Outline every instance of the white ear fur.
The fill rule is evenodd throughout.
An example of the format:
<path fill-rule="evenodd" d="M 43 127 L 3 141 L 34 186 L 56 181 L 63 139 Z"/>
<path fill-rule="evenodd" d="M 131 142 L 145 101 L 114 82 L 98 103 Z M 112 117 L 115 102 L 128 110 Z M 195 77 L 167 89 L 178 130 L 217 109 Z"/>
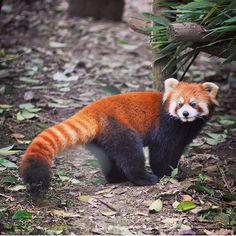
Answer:
<path fill-rule="evenodd" d="M 217 103 L 216 98 L 218 91 L 219 87 L 215 84 L 210 82 L 207 82 L 203 83 L 204 90 L 205 89 L 208 93 L 210 97 L 212 102 L 217 105 L 218 105 L 218 101 Z"/>
<path fill-rule="evenodd" d="M 168 78 L 170 79 L 166 79 L 164 83 L 165 90 L 164 93 L 163 101 L 165 101 L 169 93 L 172 89 L 176 87 L 176 86 L 179 82 L 178 80 L 173 78 Z"/>

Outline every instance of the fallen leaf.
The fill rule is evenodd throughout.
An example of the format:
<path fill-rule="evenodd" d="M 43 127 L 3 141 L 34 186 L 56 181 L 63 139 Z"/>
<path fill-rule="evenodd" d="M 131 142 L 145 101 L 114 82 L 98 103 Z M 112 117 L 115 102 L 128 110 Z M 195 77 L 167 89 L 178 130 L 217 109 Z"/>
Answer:
<path fill-rule="evenodd" d="M 149 208 L 149 212 L 151 213 L 155 213 L 161 211 L 163 206 L 163 204 L 161 200 L 159 199 L 158 199 L 152 203 Z"/>
<path fill-rule="evenodd" d="M 8 168 L 18 168 L 18 166 L 14 163 L 4 158 L 1 158 L 0 156 L 0 165 L 1 165 Z M 0 151 L 0 155 L 10 155 L 15 154 L 14 151 L 1 151 L 1 148 Z M 11 153 L 12 152 L 14 153 Z"/>
<path fill-rule="evenodd" d="M 221 228 L 221 229 L 214 231 L 215 232 L 211 235 L 233 235 L 234 233 L 233 234 L 233 229 L 225 229 Z"/>
<path fill-rule="evenodd" d="M 102 190 L 101 190 L 95 193 L 96 195 L 103 194 L 111 192 L 114 188 L 107 188 Z"/>
<path fill-rule="evenodd" d="M 50 215 L 64 218 L 76 218 L 81 216 L 78 214 L 73 213 L 69 212 L 66 212 L 62 210 L 52 210 L 54 211 L 50 211 Z"/>
<path fill-rule="evenodd" d="M 12 105 L 4 104 L 0 104 L 0 108 L 8 110 L 9 109 L 13 107 Z"/>
<path fill-rule="evenodd" d="M 0 155 L 5 156 L 13 155 L 19 152 L 18 150 L 10 150 L 12 149 L 14 145 L 13 145 L 3 148 L 0 149 Z M 8 161 L 9 160 L 7 160 L 3 158 L 2 162 L 4 162 L 4 160 Z"/>
<path fill-rule="evenodd" d="M 67 108 L 68 106 L 68 105 L 51 102 L 48 102 L 48 107 L 55 108 Z"/>
<path fill-rule="evenodd" d="M 176 224 L 180 219 L 176 217 L 174 218 L 164 217 L 166 218 L 161 221 L 168 227 L 173 227 L 175 224 L 176 226 Z"/>
<path fill-rule="evenodd" d="M 32 219 L 32 213 L 29 212 L 25 210 L 19 210 L 17 211 L 16 211 L 12 217 L 13 220 L 25 220 Z"/>
<path fill-rule="evenodd" d="M 207 166 L 205 169 L 206 171 L 211 172 L 216 172 L 220 170 L 218 169 L 217 165 L 209 165 L 211 166 Z"/>
<path fill-rule="evenodd" d="M 90 196 L 88 195 L 81 195 L 80 197 L 79 195 L 79 200 L 83 202 L 89 202 Z"/>
<path fill-rule="evenodd" d="M 40 82 L 40 81 L 35 79 L 31 79 L 27 77 L 20 77 L 19 80 L 26 83 L 33 84 L 39 84 Z"/>
<path fill-rule="evenodd" d="M 29 101 L 33 99 L 34 97 L 34 93 L 32 91 L 28 91 L 24 93 L 24 100 Z"/>
<path fill-rule="evenodd" d="M 197 233 L 191 229 L 182 229 L 184 230 L 179 230 L 178 233 L 180 235 L 196 235 Z"/>
<path fill-rule="evenodd" d="M 101 214 L 105 216 L 113 216 L 117 214 L 117 212 L 113 211 L 101 211 Z"/>
<path fill-rule="evenodd" d="M 174 201 L 174 203 L 172 205 L 174 209 L 176 209 L 180 202 L 176 201 Z"/>
<path fill-rule="evenodd" d="M 218 122 L 221 124 L 225 126 L 229 126 L 235 124 L 235 121 L 226 119 L 222 119 Z"/>
<path fill-rule="evenodd" d="M 60 81 L 66 81 L 67 79 L 67 77 L 64 73 L 60 72 L 56 72 L 53 76 L 53 80 Z"/>
<path fill-rule="evenodd" d="M 50 41 L 49 44 L 50 47 L 53 48 L 62 48 L 66 47 L 66 44 L 64 43 L 62 43 L 54 41 Z"/>
<path fill-rule="evenodd" d="M 14 133 L 10 135 L 12 136 L 10 137 L 12 137 L 16 139 L 22 139 L 26 136 L 20 133 Z"/>
<path fill-rule="evenodd" d="M 16 192 L 21 190 L 25 190 L 26 188 L 26 186 L 22 185 L 17 185 L 8 189 L 11 190 L 9 191 Z"/>
<path fill-rule="evenodd" d="M 182 201 L 192 201 L 193 198 L 189 195 L 182 195 Z"/>
<path fill-rule="evenodd" d="M 195 208 L 196 206 L 194 202 L 190 201 L 183 201 L 181 202 L 180 202 L 178 206 L 176 208 L 177 210 L 182 211 L 187 211 Z"/>
<path fill-rule="evenodd" d="M 219 144 L 220 141 L 215 139 L 210 138 L 206 138 L 206 140 L 205 140 L 207 144 L 211 145 L 215 145 Z"/>
<path fill-rule="evenodd" d="M 12 176 L 5 176 L 3 179 L 3 183 L 14 184 L 16 184 L 18 182 L 16 177 Z"/>

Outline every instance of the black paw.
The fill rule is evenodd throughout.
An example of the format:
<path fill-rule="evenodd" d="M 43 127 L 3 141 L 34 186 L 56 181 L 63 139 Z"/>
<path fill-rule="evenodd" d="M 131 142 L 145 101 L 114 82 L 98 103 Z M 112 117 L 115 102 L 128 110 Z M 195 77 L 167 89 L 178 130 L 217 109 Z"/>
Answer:
<path fill-rule="evenodd" d="M 153 185 L 159 182 L 160 180 L 157 176 L 152 174 L 146 173 L 142 176 L 137 177 L 131 181 L 133 184 L 141 186 L 149 185 Z"/>
<path fill-rule="evenodd" d="M 127 181 L 127 178 L 124 176 L 125 175 L 119 172 L 112 172 L 104 177 L 106 178 L 106 179 L 108 183 L 119 183 Z"/>

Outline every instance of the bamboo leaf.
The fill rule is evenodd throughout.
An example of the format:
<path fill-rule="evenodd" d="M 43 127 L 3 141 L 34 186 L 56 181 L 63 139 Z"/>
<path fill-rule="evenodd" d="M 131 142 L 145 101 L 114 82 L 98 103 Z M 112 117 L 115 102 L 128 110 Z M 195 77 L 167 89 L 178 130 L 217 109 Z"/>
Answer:
<path fill-rule="evenodd" d="M 167 20 L 165 18 L 158 16 L 155 15 L 151 13 L 145 12 L 144 11 L 143 16 L 144 16 L 149 20 L 153 21 L 154 22 L 159 25 L 166 26 L 169 24 Z"/>
<path fill-rule="evenodd" d="M 8 168 L 18 168 L 16 164 L 4 158 L 1 158 L 0 156 L 0 165 L 1 165 Z M 0 154 L 2 154 L 1 151 Z"/>

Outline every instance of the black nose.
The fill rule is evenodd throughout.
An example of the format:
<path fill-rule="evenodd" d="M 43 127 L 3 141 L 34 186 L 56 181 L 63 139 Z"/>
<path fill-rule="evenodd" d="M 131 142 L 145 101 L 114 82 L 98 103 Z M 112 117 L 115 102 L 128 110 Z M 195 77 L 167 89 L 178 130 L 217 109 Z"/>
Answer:
<path fill-rule="evenodd" d="M 183 111 L 183 115 L 184 117 L 188 117 L 189 116 L 189 112 L 187 111 Z"/>

